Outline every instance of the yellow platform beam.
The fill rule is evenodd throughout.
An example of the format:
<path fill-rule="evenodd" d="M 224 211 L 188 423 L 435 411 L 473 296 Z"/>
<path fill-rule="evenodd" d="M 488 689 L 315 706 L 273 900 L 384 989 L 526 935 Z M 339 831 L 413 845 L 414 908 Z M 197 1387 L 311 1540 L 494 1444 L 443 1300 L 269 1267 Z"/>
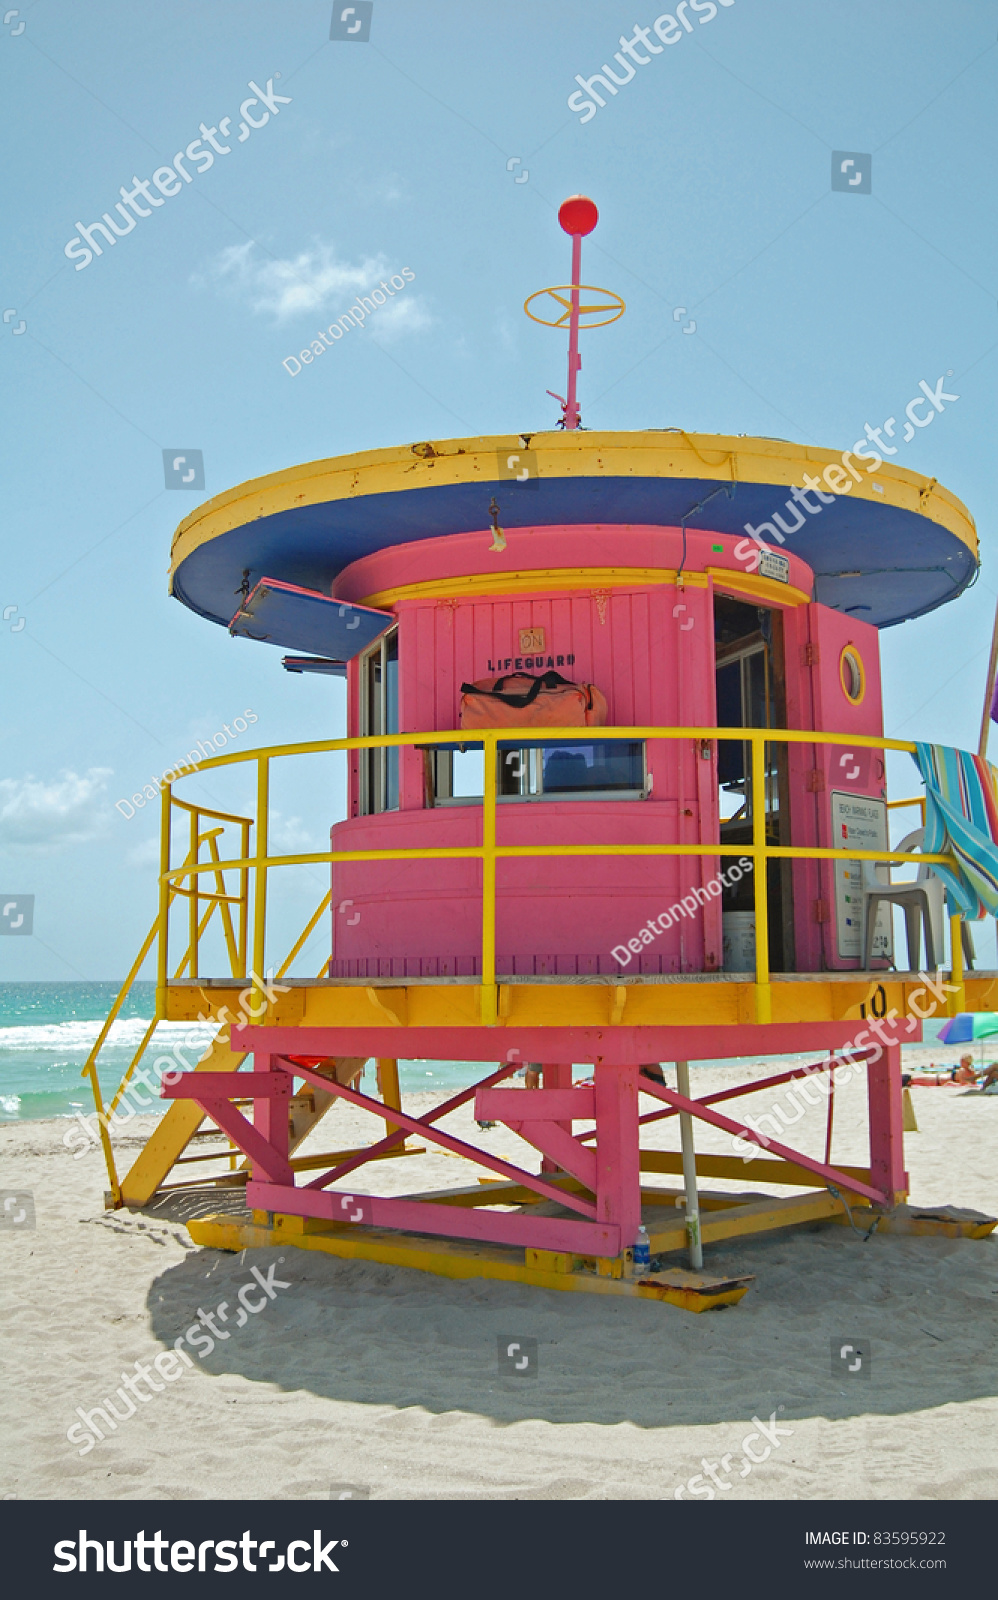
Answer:
<path fill-rule="evenodd" d="M 611 982 L 540 982 L 499 984 L 498 1027 L 608 1027 L 618 988 L 626 991 L 626 1024 L 638 1026 L 702 1026 L 705 1003 L 709 1000 L 711 1026 L 742 1027 L 756 1023 L 755 983 L 718 975 L 698 975 L 694 981 L 647 981 L 616 978 Z M 478 1027 L 481 1021 L 480 986 L 474 982 L 354 985 L 300 980 L 281 1000 L 284 1013 L 274 1019 L 281 1024 L 336 1027 L 384 1027 L 388 1011 L 393 1022 L 410 1027 Z M 917 974 L 772 975 L 770 986 L 772 1024 L 856 1021 L 894 1012 L 901 1018 L 927 1009 L 925 986 Z M 227 1003 L 231 1011 L 240 987 L 235 983 L 190 983 L 174 979 L 165 991 L 167 1020 L 194 1020 L 207 1004 L 215 1015 Z M 965 975 L 966 1010 L 998 1010 L 998 972 Z M 952 1008 L 947 1003 L 937 1008 L 937 1016 L 947 1015 Z"/>
<path fill-rule="evenodd" d="M 825 1189 L 801 1195 L 765 1199 L 726 1208 L 718 1214 L 701 1218 L 700 1233 L 703 1244 L 826 1220 L 845 1211 L 844 1203 Z M 685 1249 L 687 1245 L 685 1218 L 681 1216 L 671 1227 L 649 1230 L 650 1247 L 653 1254 Z"/>

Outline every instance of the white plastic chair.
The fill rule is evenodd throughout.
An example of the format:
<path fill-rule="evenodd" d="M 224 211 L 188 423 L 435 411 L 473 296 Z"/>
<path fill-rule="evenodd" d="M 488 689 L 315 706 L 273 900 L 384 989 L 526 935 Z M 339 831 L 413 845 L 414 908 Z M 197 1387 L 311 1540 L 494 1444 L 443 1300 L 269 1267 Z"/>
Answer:
<path fill-rule="evenodd" d="M 904 912 L 909 971 L 917 971 L 920 948 L 920 920 L 924 930 L 927 970 L 936 970 L 936 952 L 942 957 L 945 908 L 945 886 L 928 864 L 919 865 L 915 880 L 893 882 L 891 866 L 907 866 L 899 863 L 863 861 L 861 883 L 863 895 L 863 970 L 869 971 L 878 909 L 882 902 L 900 905 Z M 921 846 L 924 836 L 924 827 L 905 835 L 896 848 L 899 852 L 913 851 Z"/>

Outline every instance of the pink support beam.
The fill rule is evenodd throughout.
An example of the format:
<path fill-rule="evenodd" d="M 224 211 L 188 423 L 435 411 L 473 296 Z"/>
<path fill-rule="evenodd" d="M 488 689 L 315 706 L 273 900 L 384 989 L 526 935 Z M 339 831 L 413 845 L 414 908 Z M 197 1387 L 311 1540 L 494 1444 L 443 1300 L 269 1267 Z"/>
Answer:
<path fill-rule="evenodd" d="M 577 1088 L 542 1088 L 531 1090 L 480 1088 L 475 1098 L 475 1117 L 480 1120 L 500 1120 L 507 1123 L 542 1120 L 551 1121 L 591 1120 L 595 1114 L 595 1090 L 587 1085 Z"/>
<path fill-rule="evenodd" d="M 908 1192 L 908 1180 L 904 1168 L 903 1139 L 903 1114 L 900 1045 L 888 1045 L 878 1060 L 870 1062 L 868 1068 L 868 1094 L 871 1179 L 880 1186 L 892 1205 L 903 1202 Z"/>
<path fill-rule="evenodd" d="M 268 1095 L 254 1103 L 254 1128 L 273 1150 L 275 1161 L 284 1165 L 288 1165 L 290 1136 L 290 1103 L 293 1091 L 293 1080 L 275 1056 L 257 1054 L 254 1058 L 255 1075 L 260 1072 L 271 1080 Z"/>
<path fill-rule="evenodd" d="M 702 1105 L 712 1105 L 733 1098 L 739 1098 L 800 1078 L 813 1076 L 819 1071 L 830 1071 L 840 1066 L 868 1060 L 875 1052 L 869 1050 L 853 1053 L 850 1062 L 834 1057 L 803 1068 L 795 1068 L 765 1079 L 742 1084 L 701 1097 L 698 1103 Z M 639 1116 L 639 1127 L 679 1115 L 678 1109 L 670 1108 L 663 1111 Z M 578 1141 L 586 1143 L 596 1138 L 596 1129 L 592 1128 L 574 1136 Z M 646 1080 L 641 1079 L 638 1087 Z"/>
<path fill-rule="evenodd" d="M 409 1027 L 375 1024 L 361 1027 L 248 1025 L 231 1029 L 232 1049 L 251 1053 L 258 1050 L 282 1055 L 396 1057 L 401 1053 L 417 1058 L 495 1062 L 498 1055 L 518 1057 L 518 1064 L 552 1057 L 585 1065 L 604 1060 L 612 1047 L 614 1061 L 624 1066 L 652 1061 L 699 1060 L 730 1057 L 737 1036 L 738 1055 L 790 1054 L 821 1049 L 844 1049 L 856 1036 L 857 1022 L 844 1020 L 835 1022 L 806 1022 L 732 1027 L 727 1025 L 566 1027 L 469 1026 Z"/>
<path fill-rule="evenodd" d="M 247 1186 L 247 1203 L 252 1209 L 420 1233 L 604 1257 L 617 1257 L 621 1248 L 620 1230 L 616 1225 L 450 1206 L 421 1201 L 308 1189 L 289 1189 L 280 1185 L 251 1181 Z"/>
<path fill-rule="evenodd" d="M 186 1097 L 194 1099 L 252 1162 L 254 1172 L 260 1171 L 273 1182 L 294 1185 L 294 1174 L 286 1158 L 282 1159 L 266 1138 L 262 1136 L 237 1108 L 228 1101 L 192 1094 Z M 193 1073 L 184 1076 L 196 1077 Z"/>
<path fill-rule="evenodd" d="M 545 1157 L 541 1172 L 569 1171 L 595 1193 L 596 1186 L 596 1160 L 594 1155 L 571 1136 L 572 1117 L 586 1119 L 595 1116 L 595 1090 L 586 1087 L 521 1090 L 510 1089 L 482 1090 L 476 1095 L 475 1112 L 478 1120 L 499 1120 L 542 1152 Z M 558 1073 L 571 1072 L 570 1065 Z"/>
<path fill-rule="evenodd" d="M 859 1194 L 877 1204 L 893 1206 L 895 1202 L 888 1195 L 886 1190 L 879 1191 L 844 1173 L 816 1161 L 709 1108 L 701 1101 L 689 1099 L 650 1080 L 642 1079 L 642 1091 L 653 1095 L 669 1104 L 740 1138 L 761 1146 L 780 1157 L 812 1172 L 826 1184 L 831 1183 Z"/>
<path fill-rule="evenodd" d="M 567 1171 L 577 1178 L 592 1192 L 596 1193 L 597 1171 L 596 1154 L 578 1143 L 556 1122 L 533 1119 L 506 1123 L 510 1130 L 530 1143 L 543 1154 L 548 1162 L 541 1170 L 552 1173 Z"/>
<path fill-rule="evenodd" d="M 211 1072 L 185 1073 L 174 1082 L 161 1082 L 160 1097 L 167 1099 L 198 1099 L 205 1097 L 229 1100 L 234 1096 L 247 1099 L 262 1100 L 287 1096 L 286 1074 L 273 1074 L 268 1068 L 250 1072 L 226 1073 Z"/>
<path fill-rule="evenodd" d="M 544 1063 L 542 1067 L 542 1082 L 545 1089 L 572 1089 L 572 1063 Z M 551 1155 L 545 1155 L 541 1167 L 541 1172 L 553 1172 L 559 1170 L 559 1164 Z M 571 1118 L 557 1124 L 568 1136 L 573 1136 L 572 1122 Z M 572 1116 L 585 1114 L 573 1112 Z"/>
<path fill-rule="evenodd" d="M 480 1082 L 461 1091 L 443 1104 L 433 1109 L 417 1122 L 418 1129 L 422 1131 L 466 1103 L 482 1090 L 486 1089 L 512 1075 L 518 1068 L 515 1063 L 508 1063 Z M 337 1181 L 352 1171 L 403 1142 L 413 1128 L 387 1136 L 367 1149 L 358 1153 L 324 1175 L 322 1182 L 323 1186 Z"/>
<path fill-rule="evenodd" d="M 638 1066 L 610 1066 L 598 1062 L 594 1072 L 595 1112 L 598 1124 L 596 1194 L 599 1221 L 619 1226 L 623 1248 L 630 1247 L 635 1242 L 641 1219 L 638 1111 Z"/>
<path fill-rule="evenodd" d="M 392 1119 L 409 1131 L 416 1132 L 456 1154 L 494 1171 L 533 1190 L 547 1200 L 551 1200 L 588 1218 L 595 1219 L 598 1211 L 590 1203 L 463 1141 L 429 1127 L 395 1108 L 391 1108 Z M 299 1065 L 287 1063 L 285 1071 L 372 1113 L 380 1119 L 384 1117 L 385 1109 L 383 1103 L 327 1079 Z M 311 1190 L 322 1190 L 330 1180 L 329 1174 L 324 1174 L 306 1186 Z"/>

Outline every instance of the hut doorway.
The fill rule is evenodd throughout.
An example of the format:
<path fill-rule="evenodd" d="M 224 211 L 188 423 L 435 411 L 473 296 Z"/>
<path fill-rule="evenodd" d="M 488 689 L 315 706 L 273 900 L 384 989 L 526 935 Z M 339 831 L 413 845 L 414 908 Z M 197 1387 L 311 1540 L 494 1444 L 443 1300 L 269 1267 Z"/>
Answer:
<path fill-rule="evenodd" d="M 716 593 L 714 597 L 714 623 L 717 726 L 737 728 L 783 728 L 787 727 L 783 622 L 780 610 L 748 604 Z M 751 843 L 756 805 L 765 811 L 767 842 L 787 845 L 791 842 L 787 746 L 781 742 L 766 746 L 764 793 L 757 796 L 753 791 L 750 742 L 730 739 L 718 742 L 717 772 L 721 842 L 734 845 Z M 770 968 L 774 971 L 793 971 L 795 966 L 791 861 L 769 862 L 767 884 Z M 723 890 L 721 913 L 753 911 L 754 885 L 748 876 L 739 885 Z"/>

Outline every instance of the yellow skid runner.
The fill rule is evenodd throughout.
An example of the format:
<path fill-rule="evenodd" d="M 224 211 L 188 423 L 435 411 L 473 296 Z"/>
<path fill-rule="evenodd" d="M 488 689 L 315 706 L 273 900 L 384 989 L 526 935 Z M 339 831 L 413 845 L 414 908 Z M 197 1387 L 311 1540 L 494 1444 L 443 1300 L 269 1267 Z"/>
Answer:
<path fill-rule="evenodd" d="M 677 1268 L 639 1278 L 614 1277 L 573 1265 L 581 1259 L 532 1250 L 532 1257 L 551 1257 L 565 1266 L 527 1265 L 524 1251 L 513 1247 L 468 1245 L 458 1241 L 366 1229 L 362 1232 L 325 1226 L 322 1231 L 299 1231 L 303 1219 L 275 1217 L 274 1227 L 217 1214 L 187 1222 L 190 1237 L 197 1245 L 234 1252 L 280 1245 L 320 1251 L 345 1259 L 362 1259 L 419 1270 L 454 1279 L 487 1278 L 551 1289 L 620 1295 L 662 1301 L 695 1313 L 739 1302 L 752 1282 L 751 1276 L 721 1277 L 690 1273 Z"/>

